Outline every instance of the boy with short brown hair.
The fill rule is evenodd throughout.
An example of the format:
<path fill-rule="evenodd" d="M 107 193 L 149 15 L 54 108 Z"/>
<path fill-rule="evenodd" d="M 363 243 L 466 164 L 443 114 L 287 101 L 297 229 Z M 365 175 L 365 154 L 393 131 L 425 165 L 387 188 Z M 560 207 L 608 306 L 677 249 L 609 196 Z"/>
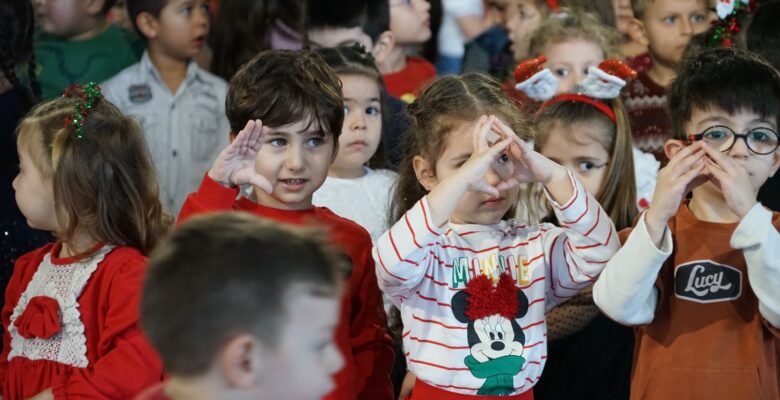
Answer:
<path fill-rule="evenodd" d="M 345 360 L 345 366 L 336 376 L 336 389 L 328 398 L 339 399 L 389 399 L 392 395 L 389 373 L 393 362 L 392 343 L 386 332 L 386 320 L 371 254 L 372 244 L 369 234 L 360 226 L 326 209 L 312 206 L 312 194 L 323 184 L 335 155 L 344 116 L 341 84 L 335 73 L 320 56 L 310 51 L 270 50 L 262 52 L 241 68 L 231 80 L 228 90 L 226 109 L 233 140 L 217 157 L 198 190 L 185 201 L 179 220 L 184 220 L 196 214 L 212 211 L 233 209 L 295 225 L 316 225 L 326 229 L 337 248 L 348 256 L 352 263 L 352 270 L 347 281 L 336 338 Z M 246 197 L 239 197 L 241 184 L 251 186 L 253 191 Z"/>

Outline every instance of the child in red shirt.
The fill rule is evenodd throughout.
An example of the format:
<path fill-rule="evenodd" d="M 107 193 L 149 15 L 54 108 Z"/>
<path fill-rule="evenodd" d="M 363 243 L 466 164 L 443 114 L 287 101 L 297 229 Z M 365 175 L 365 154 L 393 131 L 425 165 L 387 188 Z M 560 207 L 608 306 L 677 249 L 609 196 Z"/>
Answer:
<path fill-rule="evenodd" d="M 261 53 L 241 68 L 231 80 L 226 101 L 226 111 L 231 127 L 232 143 L 220 153 L 197 191 L 189 196 L 183 205 L 179 221 L 204 212 L 234 209 L 282 222 L 299 225 L 315 225 L 328 230 L 331 241 L 352 261 L 352 270 L 347 282 L 339 323 L 336 329 L 336 341 L 345 359 L 345 366 L 336 376 L 336 389 L 328 398 L 339 399 L 388 399 L 393 395 L 389 375 L 393 360 L 391 340 L 386 332 L 386 322 L 371 255 L 372 244 L 369 234 L 357 224 L 336 215 L 328 209 L 312 206 L 312 194 L 323 184 L 336 152 L 336 144 L 343 122 L 343 99 L 338 78 L 319 56 L 309 51 L 272 50 Z M 252 185 L 252 192 L 246 197 L 240 196 L 239 185 Z"/>
<path fill-rule="evenodd" d="M 65 96 L 39 105 L 20 123 L 17 147 L 20 158 L 20 171 L 13 183 L 17 204 L 31 227 L 53 232 L 59 241 L 24 255 L 17 262 L 6 292 L 6 301 L 2 311 L 4 345 L 0 361 L 0 384 L 3 399 L 131 398 L 148 386 L 162 379 L 162 365 L 154 350 L 144 338 L 138 325 L 138 305 L 148 252 L 155 246 L 167 228 L 159 200 L 154 169 L 138 125 L 101 97 L 98 86 L 91 85 L 71 89 Z"/>
<path fill-rule="evenodd" d="M 411 103 L 425 84 L 432 80 L 436 75 L 435 67 L 425 59 L 407 55 L 408 48 L 418 46 L 430 39 L 431 35 L 429 10 L 430 6 L 427 0 L 410 0 L 390 3 L 390 31 L 395 39 L 395 44 L 384 59 L 376 62 L 383 75 L 388 94 L 399 98 L 406 103 Z"/>

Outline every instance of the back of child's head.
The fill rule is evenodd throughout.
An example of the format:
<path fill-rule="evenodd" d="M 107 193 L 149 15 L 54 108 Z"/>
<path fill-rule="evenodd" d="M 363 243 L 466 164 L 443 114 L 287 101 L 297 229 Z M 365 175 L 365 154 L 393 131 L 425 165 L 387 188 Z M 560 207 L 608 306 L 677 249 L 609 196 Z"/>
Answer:
<path fill-rule="evenodd" d="M 350 29 L 358 27 L 371 39 L 373 45 L 382 33 L 390 29 L 390 12 L 388 0 L 318 0 L 308 2 L 307 19 L 307 28 L 308 32 L 317 31 L 324 31 L 330 29 Z"/>
<path fill-rule="evenodd" d="M 478 73 L 466 73 L 459 76 L 444 76 L 438 78 L 425 87 L 415 101 L 408 106 L 411 123 L 404 140 L 404 152 L 390 210 L 389 221 L 395 222 L 420 199 L 428 193 L 417 179 L 412 160 L 419 155 L 435 168 L 436 161 L 444 153 L 448 135 L 462 125 L 476 122 L 483 115 L 494 115 L 505 123 L 523 140 L 531 139 L 532 133 L 529 125 L 516 105 L 508 99 L 499 82 L 489 76 Z"/>
<path fill-rule="evenodd" d="M 180 227 L 151 255 L 141 302 L 141 323 L 150 340 L 161 356 L 167 373 L 176 377 L 192 377 L 201 375 L 210 369 L 222 347 L 235 336 L 245 334 L 253 335 L 266 349 L 273 349 L 281 339 L 280 335 L 290 316 L 290 304 L 296 297 L 306 295 L 337 300 L 341 289 L 340 282 L 344 266 L 342 260 L 328 245 L 323 233 L 266 221 L 245 213 L 219 213 L 194 218 Z"/>
<path fill-rule="evenodd" d="M 34 13 L 31 0 L 10 0 L 0 3 L 0 61 L 1 73 L 16 89 L 20 90 L 26 102 L 25 106 L 29 109 L 40 97 L 41 89 L 35 73 L 36 64 L 33 50 L 34 18 Z M 17 69 L 26 63 L 27 78 L 30 83 L 30 90 L 24 88 L 17 74 Z"/>
<path fill-rule="evenodd" d="M 159 200 L 159 191 L 154 168 L 139 126 L 135 121 L 124 115 L 112 104 L 101 97 L 92 105 L 80 131 L 65 123 L 66 119 L 78 118 L 74 110 L 80 107 L 81 98 L 64 96 L 37 105 L 19 125 L 18 148 L 29 155 L 34 165 L 47 178 L 51 178 L 59 231 L 54 233 L 62 240 L 67 242 L 77 233 L 87 233 L 95 241 L 134 247 L 146 255 L 153 249 L 167 230 L 169 219 L 164 213 Z"/>
<path fill-rule="evenodd" d="M 288 1 L 282 0 L 233 0 L 220 3 L 211 33 L 213 56 L 211 62 L 211 71 L 229 81 L 237 70 L 259 52 L 273 48 L 272 37 L 274 30 L 279 28 L 279 23 L 301 35 L 307 25 L 305 10 L 308 2 L 303 0 Z"/>
<path fill-rule="evenodd" d="M 615 31 L 602 24 L 593 14 L 579 10 L 573 10 L 553 15 L 544 21 L 532 36 L 530 44 L 530 56 L 536 56 L 544 53 L 546 47 L 560 43 L 578 40 L 594 43 L 604 52 L 604 58 L 620 58 L 620 53 L 618 48 L 619 38 Z"/>
<path fill-rule="evenodd" d="M 680 69 L 667 94 L 671 118 L 672 139 L 686 140 L 689 135 L 696 132 L 686 132 L 686 126 L 693 114 L 694 110 L 708 111 L 715 110 L 733 114 L 744 111 L 753 112 L 762 117 L 780 122 L 780 73 L 760 57 L 744 51 L 732 48 L 709 49 L 688 60 Z"/>
<path fill-rule="evenodd" d="M 375 63 L 373 56 L 360 46 L 342 46 L 334 48 L 322 48 L 315 50 L 334 71 L 339 76 L 345 75 L 356 76 L 363 76 L 375 82 L 380 94 L 380 112 L 385 109 L 386 91 L 382 75 Z M 383 151 L 377 151 L 373 157 L 369 161 L 369 166 L 373 168 L 382 168 L 387 166 Z M 381 115 L 382 129 L 390 123 L 391 114 L 382 112 Z M 381 132 L 380 130 L 380 141 L 378 144 L 378 149 L 382 149 Z"/>
<path fill-rule="evenodd" d="M 615 119 L 614 123 L 604 112 L 593 105 L 582 101 L 559 101 L 544 107 L 538 112 L 535 122 L 535 145 L 539 150 L 544 146 L 551 131 L 573 134 L 573 126 L 586 123 L 589 129 L 580 130 L 602 146 L 609 156 L 606 175 L 599 192 L 593 194 L 618 228 L 622 229 L 631 226 L 637 213 L 636 188 L 633 160 L 631 133 L 629 122 L 620 98 L 602 102 L 614 111 Z M 569 140 L 578 140 L 573 137 Z"/>
<path fill-rule="evenodd" d="M 767 61 L 776 69 L 780 70 L 780 1 L 765 1 L 760 4 L 753 16 L 747 31 L 747 49 L 761 56 Z"/>
<path fill-rule="evenodd" d="M 249 120 L 261 119 L 263 125 L 274 128 L 303 121 L 319 128 L 323 133 L 333 135 L 336 140 L 340 134 L 344 116 L 341 84 L 336 74 L 319 55 L 309 50 L 267 50 L 258 54 L 238 71 L 230 81 L 226 101 L 226 112 L 232 134 L 237 135 L 244 127 Z"/>

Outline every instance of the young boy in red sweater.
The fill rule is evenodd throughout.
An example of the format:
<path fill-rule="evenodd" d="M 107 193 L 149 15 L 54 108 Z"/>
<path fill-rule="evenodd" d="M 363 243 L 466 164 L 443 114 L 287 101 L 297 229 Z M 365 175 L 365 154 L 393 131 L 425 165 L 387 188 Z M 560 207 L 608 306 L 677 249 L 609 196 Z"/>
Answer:
<path fill-rule="evenodd" d="M 338 77 L 319 56 L 309 51 L 270 50 L 260 53 L 237 72 L 230 82 L 226 103 L 226 111 L 230 125 L 232 143 L 220 153 L 197 191 L 189 196 L 183 205 L 179 222 L 199 213 L 231 209 L 290 224 L 320 226 L 329 232 L 331 241 L 351 260 L 352 270 L 346 283 L 340 319 L 336 332 L 336 341 L 345 360 L 344 368 L 336 375 L 336 390 L 327 398 L 338 399 L 388 399 L 393 395 L 389 374 L 393 362 L 392 343 L 386 332 L 386 321 L 371 255 L 372 244 L 369 234 L 357 224 L 336 215 L 326 208 L 312 207 L 312 195 L 325 181 L 329 166 L 335 158 L 338 138 L 343 120 L 343 100 Z M 241 184 L 251 186 L 249 197 L 239 196 Z"/>
<path fill-rule="evenodd" d="M 633 229 L 620 232 L 625 244 L 606 265 L 593 289 L 594 302 L 611 318 L 628 325 L 637 325 L 630 398 L 651 400 L 672 399 L 704 400 L 715 399 L 780 399 L 778 376 L 780 332 L 780 213 L 769 211 L 755 200 L 760 186 L 780 168 L 777 131 L 780 118 L 780 77 L 772 67 L 754 55 L 731 49 L 714 49 L 693 58 L 682 67 L 668 94 L 673 136 L 663 147 L 671 161 L 660 171 L 652 203 Z M 690 201 L 685 197 L 692 190 Z"/>

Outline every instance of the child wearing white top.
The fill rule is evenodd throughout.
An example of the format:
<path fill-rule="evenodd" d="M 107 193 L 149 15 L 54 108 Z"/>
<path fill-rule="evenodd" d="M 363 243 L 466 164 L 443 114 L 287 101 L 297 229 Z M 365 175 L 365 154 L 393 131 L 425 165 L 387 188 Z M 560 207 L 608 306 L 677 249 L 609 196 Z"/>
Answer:
<path fill-rule="evenodd" d="M 354 221 L 366 229 L 374 241 L 386 230 L 390 191 L 394 183 L 396 174 L 390 170 L 370 168 L 383 165 L 381 152 L 377 153 L 382 137 L 382 105 L 385 92 L 381 74 L 374 63 L 373 57 L 358 47 L 341 47 L 316 50 L 336 72 L 342 83 L 345 116 L 339 143 L 337 156 L 329 169 L 328 176 L 324 183 L 313 195 L 313 204 L 331 209 L 337 215 Z"/>

